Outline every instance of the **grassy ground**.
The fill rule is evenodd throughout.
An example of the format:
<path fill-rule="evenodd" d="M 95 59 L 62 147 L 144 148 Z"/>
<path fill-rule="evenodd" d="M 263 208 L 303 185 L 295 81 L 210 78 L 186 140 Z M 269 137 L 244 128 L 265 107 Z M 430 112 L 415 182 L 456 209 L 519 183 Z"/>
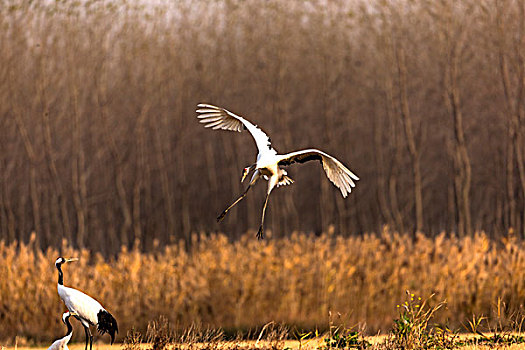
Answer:
<path fill-rule="evenodd" d="M 324 343 L 322 337 L 301 342 L 294 340 L 289 340 L 282 342 L 277 345 L 275 342 L 267 341 L 242 341 L 214 343 L 212 348 L 225 349 L 271 349 L 275 350 L 284 349 L 310 350 L 319 349 Z M 492 344 L 490 345 L 468 345 L 457 347 L 459 349 L 469 350 L 478 349 L 482 350 L 487 349 L 511 349 L 516 350 L 521 349 L 525 349 L 525 344 L 499 345 Z M 385 336 L 366 337 L 365 339 L 372 344 L 371 349 L 375 348 L 388 349 L 380 345 L 385 342 Z M 101 349 L 119 350 L 124 347 L 120 344 L 111 345 L 104 343 L 93 344 L 93 350 L 103 350 Z M 48 346 L 42 346 L 40 347 L 1 347 L 1 350 L 46 350 Z M 84 350 L 84 344 L 79 343 L 68 345 L 70 350 Z M 192 344 L 191 349 L 210 349 L 210 344 Z M 142 343 L 140 349 L 151 349 L 151 344 Z M 461 339 L 468 339 L 473 337 L 473 335 L 462 335 Z M 173 348 L 182 349 L 186 348 L 184 345 Z"/>

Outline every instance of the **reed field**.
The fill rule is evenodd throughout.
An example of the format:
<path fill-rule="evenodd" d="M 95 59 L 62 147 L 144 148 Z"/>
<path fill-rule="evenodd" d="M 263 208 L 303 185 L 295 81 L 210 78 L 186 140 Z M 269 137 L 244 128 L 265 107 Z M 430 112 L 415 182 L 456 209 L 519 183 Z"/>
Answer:
<path fill-rule="evenodd" d="M 161 316 L 166 318 L 174 329 L 184 329 L 196 324 L 232 332 L 259 328 L 272 321 L 289 326 L 293 329 L 326 331 L 330 324 L 352 328 L 364 334 L 386 334 L 391 331 L 400 306 L 406 299 L 406 290 L 425 299 L 435 292 L 428 305 L 446 302 L 433 316 L 432 322 L 465 331 L 469 320 L 482 316 L 489 317 L 480 325 L 485 331 L 496 324 L 519 331 L 525 292 L 525 244 L 511 236 L 494 242 L 481 232 L 469 237 L 460 238 L 442 233 L 432 239 L 420 233 L 416 239 L 384 229 L 383 233 L 344 238 L 332 232 L 317 236 L 294 232 L 290 237 L 257 241 L 251 232 L 233 243 L 223 235 L 193 235 L 190 248 L 180 245 L 158 246 L 151 252 L 143 253 L 139 249 L 123 250 L 113 258 L 107 259 L 86 250 L 74 250 L 65 243 L 60 251 L 52 248 L 42 251 L 32 244 L 0 243 L 0 338 L 12 344 L 16 335 L 19 342 L 49 342 L 65 331 L 60 319 L 64 306 L 56 292 L 57 273 L 54 262 L 59 254 L 81 259 L 64 267 L 64 283 L 97 297 L 119 321 L 119 342 L 132 328 L 145 334 L 149 322 Z M 77 326 L 74 341 L 83 341 L 83 330 Z"/>

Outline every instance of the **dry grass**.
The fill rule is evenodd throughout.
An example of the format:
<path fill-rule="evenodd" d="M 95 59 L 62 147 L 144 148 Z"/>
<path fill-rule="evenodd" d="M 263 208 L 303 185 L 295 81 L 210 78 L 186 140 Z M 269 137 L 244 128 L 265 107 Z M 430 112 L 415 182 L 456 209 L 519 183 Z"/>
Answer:
<path fill-rule="evenodd" d="M 346 238 L 328 234 L 316 236 L 295 233 L 284 239 L 270 239 L 259 243 L 251 233 L 232 243 L 222 235 L 194 235 L 190 249 L 186 249 L 182 244 L 160 247 L 150 253 L 123 249 L 117 257 L 107 260 L 86 250 L 74 250 L 64 245 L 61 255 L 79 257 L 81 261 L 64 266 L 66 285 L 75 287 L 97 297 L 119 321 L 120 341 L 133 326 L 144 335 L 149 321 L 164 315 L 176 329 L 184 329 L 193 323 L 222 328 L 227 332 L 252 328 L 274 321 L 311 329 L 327 330 L 329 322 L 328 313 L 335 315 L 330 322 L 360 329 L 371 335 L 381 329 L 383 334 L 391 329 L 397 306 L 405 300 L 405 289 L 425 297 L 434 292 L 436 302 L 446 300 L 446 307 L 434 315 L 433 322 L 446 323 L 458 329 L 475 315 L 491 316 L 502 328 L 510 324 L 509 315 L 519 313 L 525 292 L 525 248 L 522 242 L 509 238 L 494 242 L 482 233 L 463 238 L 451 237 L 442 234 L 432 239 L 420 234 L 416 240 L 386 230 L 382 233 Z M 30 245 L 7 245 L 0 242 L 0 338 L 12 343 L 16 335 L 21 339 L 47 342 L 63 332 L 60 316 L 64 308 L 56 292 L 57 273 L 53 263 L 60 252 L 51 248 L 43 252 Z M 77 329 L 74 339 L 81 340 L 81 329 Z M 512 329 L 522 328 L 520 324 L 514 323 Z"/>
<path fill-rule="evenodd" d="M 262 350 L 269 349 L 270 342 L 259 342 L 257 345 L 255 341 L 236 341 L 234 342 L 223 342 L 217 345 L 216 349 L 255 349 Z M 317 350 L 322 339 L 315 339 L 305 344 L 301 344 L 295 340 L 284 341 L 282 349 L 301 350 Z M 457 348 L 464 350 L 485 350 L 497 348 L 498 349 L 521 350 L 525 350 L 525 344 L 514 344 L 510 345 L 505 345 L 497 347 L 493 345 L 466 345 Z M 111 349 L 112 350 L 121 350 L 120 345 L 109 346 L 108 344 L 93 344 L 93 350 Z M 384 337 L 367 337 L 366 339 L 372 343 L 374 348 L 379 348 L 384 340 Z M 46 350 L 48 346 L 43 346 L 41 347 L 17 347 L 16 350 Z M 85 345 L 78 343 L 68 345 L 70 350 L 83 350 Z M 151 349 L 151 344 L 146 343 L 142 343 L 138 349 L 139 350 L 147 350 Z M 15 347 L 2 347 L 1 350 L 15 350 Z M 185 349 L 183 346 L 178 349 Z M 201 344 L 205 349 L 205 344 Z"/>

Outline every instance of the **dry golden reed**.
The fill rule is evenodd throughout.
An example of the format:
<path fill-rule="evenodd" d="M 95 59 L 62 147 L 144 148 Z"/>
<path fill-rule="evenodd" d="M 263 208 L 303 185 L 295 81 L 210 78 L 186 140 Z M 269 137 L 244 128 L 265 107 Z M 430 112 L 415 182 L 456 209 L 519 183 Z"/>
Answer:
<path fill-rule="evenodd" d="M 345 238 L 332 234 L 317 236 L 295 233 L 286 238 L 257 241 L 251 233 L 234 242 L 230 241 L 222 234 L 194 235 L 189 249 L 182 244 L 158 247 L 155 252 L 143 253 L 138 249 L 123 250 L 114 258 L 107 260 L 86 250 L 75 250 L 64 244 L 60 255 L 79 257 L 79 262 L 64 265 L 65 284 L 82 290 L 98 298 L 118 320 L 121 339 L 132 327 L 145 333 L 148 322 L 164 314 L 175 327 L 184 327 L 197 323 L 214 327 L 235 328 L 260 326 L 270 321 L 282 322 L 322 329 L 328 325 L 328 313 L 341 314 L 340 320 L 348 325 L 366 325 L 367 332 L 389 331 L 396 313 L 396 305 L 403 301 L 406 289 L 423 296 L 436 293 L 434 300 L 446 300 L 446 308 L 435 315 L 435 322 L 446 321 L 453 326 L 464 324 L 475 314 L 489 315 L 498 299 L 505 305 L 503 314 L 518 309 L 525 296 L 525 247 L 522 242 L 508 237 L 498 241 L 491 240 L 484 233 L 462 238 L 441 234 L 433 238 L 420 234 L 415 238 L 386 230 L 381 233 Z M 56 292 L 57 272 L 53 263 L 60 254 L 56 249 L 40 250 L 33 245 L 0 243 L 0 339 L 10 342 L 15 336 L 48 342 L 64 331 L 59 317 L 65 308 Z M 80 328 L 76 328 L 75 338 L 82 341 L 83 333 Z"/>

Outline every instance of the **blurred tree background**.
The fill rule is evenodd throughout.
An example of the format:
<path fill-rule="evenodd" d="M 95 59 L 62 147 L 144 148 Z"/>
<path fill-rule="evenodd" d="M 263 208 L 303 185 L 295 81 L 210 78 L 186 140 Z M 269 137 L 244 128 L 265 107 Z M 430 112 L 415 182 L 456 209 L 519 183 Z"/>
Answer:
<path fill-rule="evenodd" d="M 332 226 L 339 235 L 351 235 L 380 230 L 384 224 L 399 232 L 438 234 L 441 230 L 466 235 L 480 229 L 495 237 L 512 229 L 519 236 L 525 236 L 525 2 L 520 0 L 421 0 L 257 1 L 253 0 L 181 1 L 151 3 L 127 0 L 41 1 L 6 0 L 0 9 L 0 240 L 26 242 L 34 231 L 39 247 L 61 247 L 63 241 L 109 255 L 140 240 L 143 251 L 155 245 L 189 239 L 192 232 L 222 231 L 232 239 L 258 227 L 265 186 L 259 185 L 219 226 L 214 219 L 241 191 L 240 170 L 254 161 L 256 149 L 249 134 L 206 131 L 194 116 L 197 102 L 220 105 L 259 124 L 272 138 L 274 147 L 281 152 L 315 146 L 337 157 L 361 178 L 354 192 L 344 200 L 317 164 L 297 165 L 288 172 L 297 183 L 272 193 L 266 224 L 276 238 L 300 231 L 320 233 Z"/>

